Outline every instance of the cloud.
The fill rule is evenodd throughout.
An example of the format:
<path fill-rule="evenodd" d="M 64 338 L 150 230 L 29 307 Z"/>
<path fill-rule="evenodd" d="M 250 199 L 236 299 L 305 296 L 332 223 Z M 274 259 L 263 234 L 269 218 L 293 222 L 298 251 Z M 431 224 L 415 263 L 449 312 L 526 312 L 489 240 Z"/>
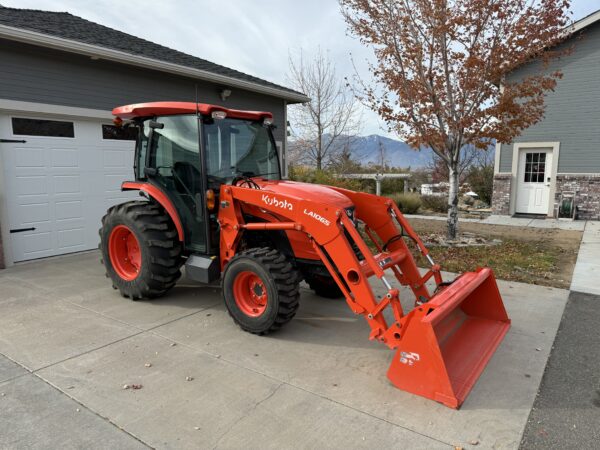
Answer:
<path fill-rule="evenodd" d="M 146 39 L 285 86 L 289 52 L 303 51 L 308 56 L 320 48 L 329 51 L 340 77 L 352 75 L 354 71 L 351 61 L 351 53 L 360 76 L 367 81 L 370 77 L 366 60 L 372 59 L 372 52 L 360 44 L 358 40 L 347 35 L 346 28 L 336 0 L 262 0 L 258 1 L 238 0 L 181 0 L 175 1 L 153 0 L 129 0 L 125 2 L 102 0 L 0 0 L 4 6 L 68 12 L 94 22 Z M 364 110 L 362 134 L 386 134 L 377 115 L 371 111 Z M 574 0 L 573 5 L 574 17 L 579 18 L 594 11 L 595 7 L 585 0 Z"/>

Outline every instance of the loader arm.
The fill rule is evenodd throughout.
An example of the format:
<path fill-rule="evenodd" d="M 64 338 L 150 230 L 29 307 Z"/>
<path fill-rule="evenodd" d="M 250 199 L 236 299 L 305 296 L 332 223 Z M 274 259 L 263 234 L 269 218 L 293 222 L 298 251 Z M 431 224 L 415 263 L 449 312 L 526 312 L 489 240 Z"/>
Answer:
<path fill-rule="evenodd" d="M 461 404 L 508 330 L 509 322 L 491 270 L 482 269 L 464 274 L 451 283 L 443 283 L 439 266 L 433 263 L 426 248 L 393 201 L 383 197 L 333 188 L 348 197 L 355 205 L 355 217 L 364 224 L 365 233 L 379 251 L 373 254 L 344 209 L 323 203 L 261 189 L 224 184 L 221 188 L 218 221 L 220 228 L 222 269 L 235 254 L 243 233 L 259 230 L 295 230 L 305 233 L 330 274 L 338 285 L 352 311 L 363 316 L 371 329 L 369 339 L 380 341 L 392 349 L 398 349 L 387 376 L 397 387 L 438 401 L 455 408 Z M 415 308 L 405 315 L 400 302 L 399 291 L 391 286 L 385 275 L 389 268 L 401 284 L 410 287 L 415 296 Z M 280 221 L 245 223 L 241 205 L 257 206 L 275 217 Z M 413 241 L 421 253 L 432 264 L 429 270 L 422 276 L 405 241 L 405 237 Z M 375 295 L 369 282 L 372 277 L 380 279 L 387 293 L 380 298 Z M 431 296 L 425 284 L 432 276 L 437 284 L 436 293 Z M 383 312 L 389 307 L 393 314 L 393 322 L 388 324 Z"/>
<path fill-rule="evenodd" d="M 398 290 L 392 288 L 383 271 L 390 268 L 400 283 L 409 286 L 415 294 L 418 303 L 427 302 L 431 297 L 424 283 L 433 275 L 439 285 L 442 281 L 438 266 L 433 264 L 430 271 L 422 277 L 396 223 L 417 242 L 425 256 L 428 252 L 392 200 L 369 194 L 340 190 L 355 203 L 357 218 L 363 222 L 368 233 L 375 233 L 381 241 L 373 240 L 374 244 L 379 247 L 379 253 L 373 254 L 344 210 L 329 205 L 292 196 L 239 186 L 222 186 L 219 219 L 221 230 L 221 263 L 223 267 L 235 255 L 242 233 L 254 230 L 294 230 L 306 233 L 316 252 L 342 291 L 349 306 L 353 312 L 363 315 L 371 329 L 370 339 L 378 339 L 394 350 L 400 344 L 402 333 L 402 322 L 406 320 L 398 296 Z M 241 209 L 241 204 L 257 206 L 280 218 L 279 222 L 244 223 Z M 367 280 L 373 276 L 380 279 L 386 290 L 386 295 L 378 299 Z M 389 327 L 384 317 L 384 310 L 389 306 L 393 309 L 395 322 Z M 351 242 L 355 244 L 364 258 L 360 262 Z"/>

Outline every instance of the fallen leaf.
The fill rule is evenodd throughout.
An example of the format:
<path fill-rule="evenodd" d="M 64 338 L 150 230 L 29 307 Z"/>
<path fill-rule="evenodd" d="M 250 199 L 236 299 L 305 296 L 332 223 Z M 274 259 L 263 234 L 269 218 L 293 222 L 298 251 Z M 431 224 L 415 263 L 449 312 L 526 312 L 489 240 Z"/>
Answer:
<path fill-rule="evenodd" d="M 152 364 L 150 363 L 146 363 L 145 366 L 146 367 L 148 368 L 152 366 Z"/>
<path fill-rule="evenodd" d="M 186 381 L 193 381 L 194 379 L 194 378 L 190 376 L 186 376 Z"/>

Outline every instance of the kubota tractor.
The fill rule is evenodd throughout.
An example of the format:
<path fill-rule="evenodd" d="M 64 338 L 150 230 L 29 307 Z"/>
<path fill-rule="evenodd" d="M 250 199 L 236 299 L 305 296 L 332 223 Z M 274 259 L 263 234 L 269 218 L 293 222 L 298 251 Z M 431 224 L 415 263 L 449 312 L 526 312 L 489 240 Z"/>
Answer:
<path fill-rule="evenodd" d="M 100 248 L 107 273 L 116 289 L 132 300 L 162 296 L 175 285 L 184 264 L 187 277 L 207 284 L 221 280 L 223 300 L 232 318 L 243 330 L 260 335 L 275 331 L 291 320 L 298 309 L 300 282 L 304 279 L 318 295 L 343 297 L 352 311 L 363 316 L 371 330 L 369 337 L 396 350 L 387 377 L 399 388 L 458 409 L 510 327 L 509 321 L 491 269 L 485 268 L 462 274 L 451 282 L 443 282 L 439 267 L 393 201 L 388 198 L 332 187 L 281 180 L 280 157 L 273 135 L 272 115 L 267 112 L 241 111 L 205 104 L 177 102 L 155 102 L 114 108 L 115 123 L 138 129 L 134 168 L 135 180 L 122 183 L 122 190 L 138 190 L 145 200 L 127 202 L 110 208 L 102 221 Z M 398 291 L 387 279 L 391 276 L 414 292 L 415 302 L 409 313 L 402 310 Z M 432 266 L 422 276 L 407 246 L 414 245 Z M 378 299 L 369 281 L 378 281 L 385 287 L 385 294 Z M 425 285 L 432 277 L 437 287 L 432 293 Z M 363 238 L 372 241 L 373 253 Z"/>

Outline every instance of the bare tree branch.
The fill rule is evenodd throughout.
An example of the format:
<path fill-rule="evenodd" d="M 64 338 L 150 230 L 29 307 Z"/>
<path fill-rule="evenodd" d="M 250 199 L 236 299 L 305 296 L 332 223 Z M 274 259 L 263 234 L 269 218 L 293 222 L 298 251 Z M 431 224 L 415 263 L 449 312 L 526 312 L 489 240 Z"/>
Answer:
<path fill-rule="evenodd" d="M 310 102 L 290 107 L 290 120 L 293 139 L 291 143 L 291 162 L 315 165 L 319 171 L 330 164 L 333 159 L 343 151 L 344 145 L 349 138 L 359 132 L 360 118 L 358 112 L 358 102 L 344 80 L 339 78 L 331 61 L 326 54 L 319 50 L 311 60 L 306 61 L 302 53 L 294 59 L 290 54 L 289 63 L 289 80 L 291 85 L 311 98 Z"/>

